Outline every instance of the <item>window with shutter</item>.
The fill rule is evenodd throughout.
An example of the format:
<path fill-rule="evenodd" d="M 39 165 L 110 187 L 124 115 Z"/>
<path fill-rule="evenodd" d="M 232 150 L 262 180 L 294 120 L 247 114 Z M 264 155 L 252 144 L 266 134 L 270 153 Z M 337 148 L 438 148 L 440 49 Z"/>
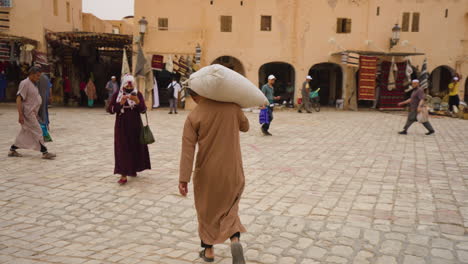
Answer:
<path fill-rule="evenodd" d="M 168 18 L 159 18 L 158 21 L 158 29 L 161 31 L 167 31 L 168 29 Z"/>
<path fill-rule="evenodd" d="M 272 17 L 270 16 L 261 16 L 261 31 L 271 31 L 272 25 Z"/>
<path fill-rule="evenodd" d="M 420 18 L 420 13 L 413 13 L 412 26 L 412 27 L 411 31 L 414 32 L 419 32 Z"/>
<path fill-rule="evenodd" d="M 411 13 L 406 12 L 404 14 L 403 12 L 402 23 L 402 32 L 408 32 L 409 30 L 410 14 Z"/>
<path fill-rule="evenodd" d="M 232 16 L 221 16 L 221 32 L 232 32 Z"/>
<path fill-rule="evenodd" d="M 347 18 L 338 18 L 337 21 L 337 33 L 351 33 L 352 20 Z"/>
<path fill-rule="evenodd" d="M 346 19 L 345 30 L 344 34 L 345 33 L 351 33 L 351 27 L 352 23 L 351 19 Z"/>

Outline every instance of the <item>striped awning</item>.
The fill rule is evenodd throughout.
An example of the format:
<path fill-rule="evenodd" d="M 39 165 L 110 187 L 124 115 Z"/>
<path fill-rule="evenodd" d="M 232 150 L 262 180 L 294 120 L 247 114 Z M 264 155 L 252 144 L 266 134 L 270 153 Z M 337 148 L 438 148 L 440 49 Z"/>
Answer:
<path fill-rule="evenodd" d="M 10 41 L 19 42 L 25 44 L 30 44 L 36 46 L 37 46 L 38 42 L 38 41 L 24 37 L 12 35 L 0 32 L 0 41 Z"/>

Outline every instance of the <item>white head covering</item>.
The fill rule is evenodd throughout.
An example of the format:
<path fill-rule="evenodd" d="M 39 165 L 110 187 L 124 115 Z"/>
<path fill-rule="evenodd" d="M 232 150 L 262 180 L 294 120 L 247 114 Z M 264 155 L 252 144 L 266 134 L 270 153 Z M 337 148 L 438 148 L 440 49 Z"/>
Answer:
<path fill-rule="evenodd" d="M 133 87 L 133 89 L 132 93 L 137 93 L 138 95 L 138 91 L 137 89 L 135 80 L 133 76 L 129 74 L 126 74 L 122 79 L 122 81 L 118 96 L 116 102 L 119 103 L 124 95 L 124 88 L 129 84 L 127 83 L 131 83 Z M 133 109 L 136 104 L 136 102 L 132 100 L 128 99 L 127 100 L 127 101 L 131 109 L 132 108 Z M 124 108 L 123 106 L 121 112 L 124 113 Z"/>
<path fill-rule="evenodd" d="M 116 79 L 116 76 L 112 76 L 111 79 Z"/>
<path fill-rule="evenodd" d="M 413 83 L 419 83 L 421 82 L 417 79 L 413 79 L 412 82 Z"/>
<path fill-rule="evenodd" d="M 268 80 L 272 80 L 277 78 L 273 75 L 269 75 L 268 78 Z"/>
<path fill-rule="evenodd" d="M 453 78 L 454 81 L 458 81 L 460 79 L 456 76 L 454 77 Z"/>
<path fill-rule="evenodd" d="M 312 78 L 309 74 L 306 78 L 308 80 L 312 80 Z"/>

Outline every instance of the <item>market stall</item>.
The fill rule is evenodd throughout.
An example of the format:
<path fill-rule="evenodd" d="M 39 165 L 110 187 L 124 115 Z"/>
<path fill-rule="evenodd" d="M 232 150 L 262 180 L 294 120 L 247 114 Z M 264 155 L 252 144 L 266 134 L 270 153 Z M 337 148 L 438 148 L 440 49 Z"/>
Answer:
<path fill-rule="evenodd" d="M 45 35 L 50 48 L 49 53 L 49 58 L 51 62 L 51 74 L 54 81 L 53 96 L 53 102 L 57 104 L 64 104 L 75 106 L 85 103 L 83 89 L 90 80 L 95 84 L 97 96 L 96 103 L 102 106 L 108 97 L 108 93 L 105 87 L 111 76 L 116 76 L 119 80 L 122 66 L 123 50 L 125 49 L 130 57 L 132 53 L 132 36 L 115 34 L 82 32 L 49 32 Z M 131 63 L 131 56 L 129 60 Z"/>

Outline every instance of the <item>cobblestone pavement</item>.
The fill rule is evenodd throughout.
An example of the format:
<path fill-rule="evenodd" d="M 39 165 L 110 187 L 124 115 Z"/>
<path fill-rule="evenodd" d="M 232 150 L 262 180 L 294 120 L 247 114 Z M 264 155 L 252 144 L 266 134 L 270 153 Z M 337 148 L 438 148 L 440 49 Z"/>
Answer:
<path fill-rule="evenodd" d="M 437 134 L 425 137 L 423 127 L 416 123 L 407 136 L 396 135 L 405 122 L 404 113 L 387 114 L 376 112 L 338 112 L 326 110 L 308 115 L 289 112 L 277 112 L 272 127 L 273 137 L 261 137 L 256 114 L 248 113 L 252 131 L 241 136 L 247 183 L 240 210 L 242 220 L 249 231 L 242 238 L 249 263 L 375 263 L 379 264 L 468 263 L 468 121 L 448 118 L 431 119 Z M 153 170 L 145 172 L 122 187 L 117 185 L 118 177 L 113 175 L 113 118 L 100 110 L 51 108 L 53 142 L 47 146 L 59 156 L 55 161 L 41 160 L 38 153 L 23 151 L 24 158 L 6 158 L 7 150 L 19 129 L 14 105 L 0 105 L 0 112 L 0 170 L 0 263 L 201 263 L 197 256 L 199 247 L 197 224 L 192 195 L 185 199 L 178 195 L 178 165 L 182 125 L 187 113 L 169 116 L 164 110 L 150 112 L 150 122 L 158 141 L 150 147 Z M 231 263 L 228 243 L 216 247 L 217 263 Z"/>

